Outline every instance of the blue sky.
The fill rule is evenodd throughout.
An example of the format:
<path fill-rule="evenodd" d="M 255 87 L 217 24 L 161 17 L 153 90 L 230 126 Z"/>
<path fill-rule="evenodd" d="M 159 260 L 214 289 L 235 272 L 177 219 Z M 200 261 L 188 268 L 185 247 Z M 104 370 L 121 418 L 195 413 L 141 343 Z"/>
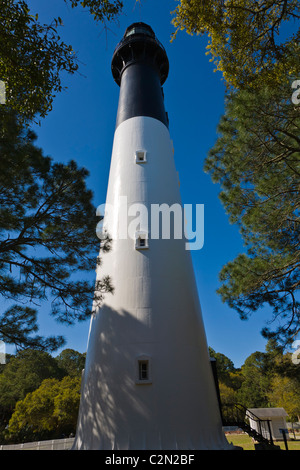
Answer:
<path fill-rule="evenodd" d="M 70 76 L 63 74 L 63 85 L 69 88 L 57 96 L 52 110 L 36 129 L 38 136 L 37 144 L 43 149 L 45 154 L 58 161 L 67 162 L 72 159 L 89 170 L 88 187 L 94 191 L 94 202 L 96 206 L 105 202 L 114 132 L 119 90 L 111 75 L 111 59 L 115 47 L 122 37 L 127 26 L 136 21 L 142 21 L 150 25 L 165 48 L 170 62 L 169 76 L 164 86 L 165 102 L 170 121 L 170 132 L 175 148 L 175 163 L 179 174 L 183 204 L 204 204 L 205 216 L 204 246 L 201 250 L 192 252 L 194 266 L 208 343 L 214 349 L 230 358 L 236 367 L 240 367 L 251 353 L 257 350 L 264 351 L 266 342 L 259 333 L 270 315 L 265 308 L 257 312 L 247 321 L 240 320 L 238 314 L 224 305 L 215 290 L 219 287 L 218 275 L 223 265 L 244 250 L 238 227 L 230 225 L 226 214 L 218 198 L 219 186 L 212 183 L 210 176 L 203 172 L 203 164 L 208 151 L 214 145 L 217 135 L 216 128 L 224 109 L 224 84 L 220 72 L 214 72 L 214 65 L 205 54 L 207 42 L 206 38 L 191 36 L 182 31 L 171 44 L 170 38 L 174 28 L 171 23 L 171 13 L 178 3 L 173 0 L 143 0 L 141 6 L 135 4 L 135 0 L 125 0 L 125 10 L 117 23 L 110 23 L 106 32 L 101 24 L 96 24 L 89 13 L 80 8 L 73 9 L 60 0 L 28 0 L 32 13 L 38 12 L 40 22 L 50 22 L 52 18 L 60 16 L 65 24 L 60 29 L 60 35 L 64 42 L 71 44 L 76 52 L 80 61 L 79 73 Z M 65 346 L 82 352 L 86 350 L 89 326 L 89 320 L 74 327 L 64 327 L 46 315 L 47 308 L 43 308 L 39 323 L 41 334 L 63 334 L 67 341 Z"/>

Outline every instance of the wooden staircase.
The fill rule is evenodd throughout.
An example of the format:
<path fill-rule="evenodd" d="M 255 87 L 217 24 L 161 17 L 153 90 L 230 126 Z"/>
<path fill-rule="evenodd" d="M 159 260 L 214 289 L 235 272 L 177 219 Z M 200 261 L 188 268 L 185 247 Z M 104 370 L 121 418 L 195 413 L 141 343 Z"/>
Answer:
<path fill-rule="evenodd" d="M 244 431 L 257 442 L 261 445 L 256 447 L 263 450 L 280 450 L 280 447 L 274 444 L 271 431 L 270 420 L 263 420 L 258 417 L 252 412 L 244 406 L 235 402 L 234 404 L 229 404 L 223 405 L 221 410 L 222 414 L 222 420 L 223 426 L 236 426 L 240 428 Z M 251 427 L 248 421 L 249 417 L 252 420 L 257 422 L 257 430 Z M 263 424 L 266 423 L 268 431 L 266 433 L 266 426 Z"/>

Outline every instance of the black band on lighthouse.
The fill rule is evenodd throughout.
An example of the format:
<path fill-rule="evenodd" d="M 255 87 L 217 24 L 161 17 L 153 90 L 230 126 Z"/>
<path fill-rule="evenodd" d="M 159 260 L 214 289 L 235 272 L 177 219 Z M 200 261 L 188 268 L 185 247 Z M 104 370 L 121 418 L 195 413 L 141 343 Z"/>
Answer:
<path fill-rule="evenodd" d="M 169 69 L 169 62 L 165 51 L 163 47 L 157 39 L 152 29 L 147 25 L 143 23 L 133 23 L 126 31 L 122 40 L 118 45 L 115 50 L 112 61 L 112 73 L 115 80 L 120 86 L 120 92 L 116 126 L 117 127 L 127 119 L 138 116 L 148 116 L 159 120 L 168 127 L 168 117 L 165 110 L 163 97 L 162 86 L 167 77 Z"/>
<path fill-rule="evenodd" d="M 125 69 L 122 75 L 116 126 L 117 127 L 124 121 L 130 118 L 138 116 L 148 116 L 159 120 L 168 126 L 168 118 L 164 106 L 163 95 L 158 75 L 152 66 L 145 63 L 137 63 L 131 65 Z"/>

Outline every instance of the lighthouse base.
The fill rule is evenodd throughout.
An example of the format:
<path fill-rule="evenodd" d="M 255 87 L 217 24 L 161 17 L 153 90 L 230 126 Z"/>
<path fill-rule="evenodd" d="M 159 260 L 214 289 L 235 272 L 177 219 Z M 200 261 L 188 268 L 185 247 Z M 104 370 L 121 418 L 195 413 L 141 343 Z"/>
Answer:
<path fill-rule="evenodd" d="M 81 400 L 76 435 L 73 450 L 226 450 L 234 450 L 233 445 L 229 444 L 223 431 L 209 355 L 204 341 L 197 343 L 196 354 L 189 354 L 189 345 L 193 345 L 198 337 L 197 322 L 186 322 L 183 316 L 182 322 L 193 325 L 188 335 L 183 335 L 183 323 L 180 327 L 180 334 L 170 331 L 171 335 L 177 341 L 165 343 L 158 333 L 156 338 L 150 338 L 149 328 L 144 326 L 128 311 L 112 309 L 105 305 L 93 318 L 91 323 L 88 352 L 82 382 Z M 139 382 L 135 369 L 141 353 L 151 358 L 151 373 L 148 380 L 143 384 Z M 144 340 L 142 344 L 136 341 L 136 336 Z M 168 319 L 169 330 L 175 327 Z M 160 315 L 160 324 L 164 320 Z M 162 335 L 166 329 L 162 328 Z"/>
<path fill-rule="evenodd" d="M 88 442 L 78 437 L 75 441 L 72 450 L 103 450 L 114 451 L 141 450 L 145 451 L 150 450 L 165 451 L 163 450 L 174 451 L 185 451 L 208 450 L 240 450 L 240 448 L 235 446 L 227 441 L 226 437 L 218 439 L 207 439 L 207 436 L 200 438 L 198 442 L 193 441 L 188 436 L 179 438 L 179 440 L 175 435 L 171 437 L 167 436 L 165 437 L 159 434 L 156 437 L 140 433 L 138 438 L 135 436 L 113 440 L 102 441 L 97 443 Z"/>

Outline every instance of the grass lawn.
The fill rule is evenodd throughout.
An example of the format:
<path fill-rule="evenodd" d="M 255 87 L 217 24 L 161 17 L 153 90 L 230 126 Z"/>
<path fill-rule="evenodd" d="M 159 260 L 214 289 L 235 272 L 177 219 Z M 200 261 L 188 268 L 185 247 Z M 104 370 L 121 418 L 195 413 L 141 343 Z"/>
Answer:
<path fill-rule="evenodd" d="M 239 434 L 241 433 L 233 433 L 231 434 L 226 434 L 226 439 L 227 437 L 228 442 L 232 442 L 233 444 L 241 447 L 245 450 L 255 450 L 254 444 L 252 438 L 245 433 Z M 288 449 L 289 450 L 300 450 L 300 437 L 299 435 L 297 440 L 291 440 L 287 441 Z M 282 450 L 285 450 L 285 446 L 283 441 L 278 441 L 274 444 L 279 445 Z"/>

